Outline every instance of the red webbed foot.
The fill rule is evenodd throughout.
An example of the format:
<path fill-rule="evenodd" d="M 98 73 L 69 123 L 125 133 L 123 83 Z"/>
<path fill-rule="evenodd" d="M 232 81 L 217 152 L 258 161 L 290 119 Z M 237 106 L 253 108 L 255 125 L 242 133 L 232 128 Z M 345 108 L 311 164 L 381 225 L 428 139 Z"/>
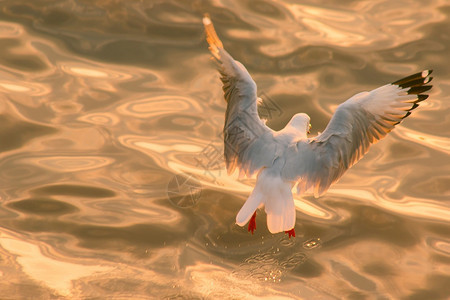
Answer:
<path fill-rule="evenodd" d="M 288 234 L 290 240 L 291 236 L 295 237 L 295 228 L 292 229 L 288 231 L 285 231 L 286 234 Z"/>
<path fill-rule="evenodd" d="M 248 226 L 248 231 L 252 233 L 253 234 L 256 229 L 256 211 L 255 211 L 250 220 Z"/>

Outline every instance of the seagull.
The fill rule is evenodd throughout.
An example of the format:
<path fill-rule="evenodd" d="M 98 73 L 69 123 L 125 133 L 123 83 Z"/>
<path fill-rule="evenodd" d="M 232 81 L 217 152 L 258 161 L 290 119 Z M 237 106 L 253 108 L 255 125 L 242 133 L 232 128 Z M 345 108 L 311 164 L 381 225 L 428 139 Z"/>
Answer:
<path fill-rule="evenodd" d="M 382 86 L 371 91 L 358 93 L 339 105 L 324 131 L 314 137 L 308 137 L 311 128 L 310 117 L 304 113 L 296 113 L 284 128 L 279 131 L 271 130 L 258 115 L 257 106 L 261 99 L 257 97 L 257 87 L 244 65 L 237 61 L 224 49 L 223 44 L 217 35 L 210 17 L 206 14 L 203 19 L 209 49 L 220 73 L 225 99 L 227 103 L 224 128 L 224 157 L 229 176 L 238 167 L 240 176 L 252 177 L 257 172 L 256 186 L 236 216 L 236 225 L 243 226 L 248 223 L 248 231 L 253 234 L 256 228 L 256 210 L 264 206 L 267 217 L 267 227 L 271 233 L 285 232 L 290 238 L 295 236 L 295 228 L 296 214 L 292 191 L 295 187 L 298 194 L 313 192 L 315 199 L 325 193 L 346 171 L 366 154 L 371 145 L 382 139 L 416 108 L 420 102 L 429 97 L 423 93 L 431 89 L 432 85 L 427 85 L 432 79 L 432 70 L 426 70 Z"/>

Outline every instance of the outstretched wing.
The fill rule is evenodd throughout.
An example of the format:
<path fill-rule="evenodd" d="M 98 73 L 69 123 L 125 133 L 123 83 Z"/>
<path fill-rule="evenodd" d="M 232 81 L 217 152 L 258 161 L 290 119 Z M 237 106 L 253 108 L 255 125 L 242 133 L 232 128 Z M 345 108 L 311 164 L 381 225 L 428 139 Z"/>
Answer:
<path fill-rule="evenodd" d="M 282 172 L 282 177 L 286 180 L 297 181 L 297 191 L 301 193 L 313 190 L 315 198 L 324 193 L 330 185 L 339 179 L 345 171 L 362 158 L 372 144 L 380 140 L 415 109 L 421 102 L 429 97 L 423 93 L 431 89 L 432 85 L 425 85 L 432 80 L 431 70 L 426 70 L 378 88 L 369 92 L 362 92 L 350 98 L 338 107 L 323 133 L 313 138 L 301 140 L 287 149 L 285 166 Z"/>
<path fill-rule="evenodd" d="M 206 33 L 206 37 L 210 50 L 218 65 L 223 85 L 224 94 L 227 106 L 224 129 L 224 155 L 228 173 L 232 173 L 236 167 L 240 167 L 240 171 L 250 176 L 256 171 L 263 167 L 267 167 L 271 166 L 274 160 L 278 147 L 274 139 L 273 131 L 265 125 L 259 117 L 257 110 L 257 88 L 255 83 L 246 69 L 240 62 L 234 60 L 223 47 L 223 45 L 216 33 L 212 23 L 209 17 L 205 14 L 203 21 Z"/>

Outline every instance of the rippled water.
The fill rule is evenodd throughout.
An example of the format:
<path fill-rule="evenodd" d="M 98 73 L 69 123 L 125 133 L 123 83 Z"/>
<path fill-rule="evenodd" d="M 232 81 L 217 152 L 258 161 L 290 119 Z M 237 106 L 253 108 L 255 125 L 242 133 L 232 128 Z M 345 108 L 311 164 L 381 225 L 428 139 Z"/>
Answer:
<path fill-rule="evenodd" d="M 0 200 L 0 275 L 0 298 L 5 299 L 94 299 L 205 298 L 212 299 L 277 298 L 320 299 L 445 299 L 450 296 L 450 20 L 450 6 L 447 0 L 413 1 L 253 1 L 159 1 L 13 0 L 0 2 Z M 429 99 L 392 133 L 377 145 L 322 198 L 297 197 L 297 237 L 289 240 L 285 234 L 271 235 L 266 228 L 264 212 L 257 217 L 258 228 L 254 235 L 234 224 L 235 215 L 254 185 L 254 180 L 239 180 L 236 174 L 227 177 L 223 162 L 221 133 L 225 108 L 218 74 L 210 62 L 201 22 L 202 13 L 209 12 L 228 51 L 246 65 L 256 81 L 265 104 L 260 111 L 273 129 L 281 129 L 293 114 L 302 111 L 311 115 L 314 134 L 324 129 L 336 105 L 357 92 L 374 88 L 426 68 L 434 69 L 434 85 Z"/>

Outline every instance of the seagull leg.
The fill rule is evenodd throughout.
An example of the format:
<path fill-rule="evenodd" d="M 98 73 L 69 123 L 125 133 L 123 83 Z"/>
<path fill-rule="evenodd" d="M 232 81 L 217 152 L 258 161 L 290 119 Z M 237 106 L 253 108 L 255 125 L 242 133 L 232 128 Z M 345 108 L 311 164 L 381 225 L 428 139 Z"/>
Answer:
<path fill-rule="evenodd" d="M 253 234 L 256 229 L 256 211 L 255 211 L 251 218 L 249 222 L 248 229 L 248 231 L 252 233 Z"/>
<path fill-rule="evenodd" d="M 292 229 L 288 231 L 285 231 L 286 234 L 288 234 L 290 240 L 291 236 L 295 237 L 295 228 Z"/>

